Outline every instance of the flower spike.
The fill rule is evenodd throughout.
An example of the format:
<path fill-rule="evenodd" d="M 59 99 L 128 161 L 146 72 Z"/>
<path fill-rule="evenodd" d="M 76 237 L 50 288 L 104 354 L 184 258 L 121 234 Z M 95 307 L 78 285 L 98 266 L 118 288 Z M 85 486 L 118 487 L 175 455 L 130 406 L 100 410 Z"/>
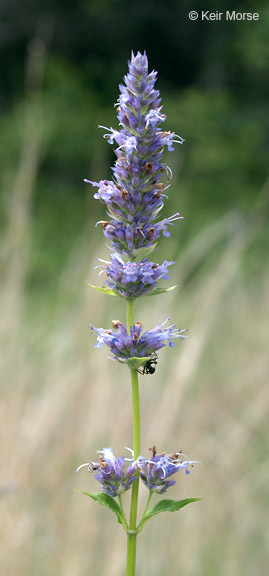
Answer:
<path fill-rule="evenodd" d="M 112 242 L 112 249 L 119 254 L 125 254 L 131 259 L 136 258 L 136 251 L 141 248 L 152 247 L 153 243 L 160 237 L 160 229 L 167 236 L 167 225 L 171 224 L 175 217 L 159 220 L 160 212 L 163 206 L 163 191 L 166 187 L 162 179 L 164 173 L 171 180 L 172 173 L 163 160 L 164 149 L 173 150 L 175 143 L 184 143 L 183 138 L 173 132 L 160 130 L 162 123 L 166 120 L 166 116 L 162 111 L 161 101 L 158 90 L 154 88 L 157 75 L 155 71 L 148 73 L 148 63 L 147 56 L 138 52 L 136 56 L 132 54 L 128 73 L 124 79 L 125 84 L 120 86 L 120 95 L 116 104 L 119 129 L 109 128 L 99 125 L 105 131 L 104 138 L 111 144 L 116 144 L 115 154 L 117 158 L 113 169 L 114 181 L 89 182 L 100 190 L 93 196 L 107 205 L 107 210 L 111 219 L 107 226 L 103 228 L 104 234 Z M 175 219 L 180 219 L 178 214 Z"/>

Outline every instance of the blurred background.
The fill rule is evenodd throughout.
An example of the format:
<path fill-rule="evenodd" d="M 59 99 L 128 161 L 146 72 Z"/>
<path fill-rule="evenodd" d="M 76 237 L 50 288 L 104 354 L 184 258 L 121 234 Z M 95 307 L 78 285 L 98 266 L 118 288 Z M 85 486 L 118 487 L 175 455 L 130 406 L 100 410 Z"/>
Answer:
<path fill-rule="evenodd" d="M 179 328 L 189 327 L 189 339 L 161 352 L 155 376 L 141 376 L 142 453 L 155 443 L 160 451 L 184 450 L 190 458 L 203 460 L 188 477 L 180 474 L 169 496 L 175 499 L 204 496 L 204 500 L 174 514 L 161 515 L 148 524 L 138 542 L 138 575 L 184 574 L 188 576 L 264 576 L 268 568 L 268 451 L 268 284 L 268 183 L 269 6 L 266 0 L 255 2 L 226 2 L 225 10 L 260 12 L 257 22 L 190 22 L 189 10 L 217 10 L 214 1 L 142 0 L 57 0 L 32 1 L 0 0 L 1 89 L 0 132 L 1 233 L 0 256 L 1 288 L 1 385 L 0 418 L 1 425 L 0 494 L 1 539 L 0 576 L 49 576 L 124 575 L 126 537 L 113 516 L 72 489 L 78 488 L 93 492 L 98 489 L 95 479 L 84 470 L 75 475 L 76 466 L 95 457 L 97 449 L 112 445 L 117 456 L 132 444 L 131 401 L 128 370 L 106 359 L 106 350 L 93 350 L 94 337 L 89 335 L 89 322 L 107 328 L 111 316 L 125 320 L 124 301 L 91 291 L 85 280 L 97 285 L 96 258 L 106 258 L 107 250 L 101 228 L 94 229 L 96 221 L 105 217 L 104 207 L 93 199 L 93 189 L 82 180 L 110 178 L 114 154 L 96 125 L 117 126 L 114 104 L 132 50 L 147 51 L 150 69 L 157 69 L 166 118 L 165 126 L 187 140 L 166 157 L 174 175 L 164 213 L 166 217 L 178 211 L 185 216 L 172 230 L 171 240 L 161 239 L 156 261 L 175 259 L 170 285 L 179 284 L 174 292 L 137 302 L 136 317 L 149 329 L 170 315 Z M 141 488 L 141 507 L 146 491 Z"/>

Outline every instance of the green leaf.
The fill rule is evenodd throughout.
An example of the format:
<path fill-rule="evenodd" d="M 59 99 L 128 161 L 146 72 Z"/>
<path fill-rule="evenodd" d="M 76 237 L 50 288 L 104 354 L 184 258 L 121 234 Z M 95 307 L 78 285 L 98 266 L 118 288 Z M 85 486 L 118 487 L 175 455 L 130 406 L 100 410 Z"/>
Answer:
<path fill-rule="evenodd" d="M 143 259 L 143 258 L 151 253 L 155 250 L 157 246 L 157 241 L 153 246 L 149 247 L 140 248 L 138 249 L 134 249 L 132 252 L 133 256 L 139 258 Z"/>
<path fill-rule="evenodd" d="M 138 370 L 137 369 L 140 367 L 145 365 L 146 363 L 150 358 L 150 356 L 146 357 L 132 357 L 127 360 L 127 363 L 130 368 Z"/>
<path fill-rule="evenodd" d="M 119 294 L 114 290 L 110 288 L 103 286 L 99 287 L 91 284 L 87 282 L 86 282 L 90 287 L 102 293 L 104 293 L 108 295 L 117 296 L 119 296 Z"/>
<path fill-rule="evenodd" d="M 146 296 L 150 296 L 157 295 L 163 293 L 169 292 L 173 290 L 178 286 L 176 285 L 166 288 L 161 288 L 157 287 L 152 290 L 152 291 L 147 294 L 143 295 Z"/>
<path fill-rule="evenodd" d="M 143 526 L 145 522 L 155 515 L 156 515 L 162 512 L 168 511 L 173 512 L 178 510 L 182 508 L 188 504 L 194 502 L 201 500 L 203 498 L 188 498 L 190 499 L 185 499 L 177 501 L 174 500 L 164 499 L 158 502 L 151 507 L 146 513 L 142 520 L 141 527 Z"/>
<path fill-rule="evenodd" d="M 120 524 L 124 524 L 124 523 L 121 510 L 119 506 L 115 500 L 110 496 L 102 492 L 98 492 L 91 494 L 81 490 L 76 490 L 75 488 L 76 491 L 84 494 L 89 497 L 93 500 L 101 505 L 106 507 L 110 509 L 117 517 L 118 521 Z"/>

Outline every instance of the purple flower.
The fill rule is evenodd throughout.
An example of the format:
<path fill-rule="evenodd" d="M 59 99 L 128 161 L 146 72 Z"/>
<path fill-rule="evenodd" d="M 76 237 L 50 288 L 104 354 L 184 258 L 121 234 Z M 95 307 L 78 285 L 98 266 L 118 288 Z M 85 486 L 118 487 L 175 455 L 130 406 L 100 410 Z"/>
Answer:
<path fill-rule="evenodd" d="M 170 477 L 183 468 L 186 474 L 189 474 L 189 467 L 192 467 L 195 463 L 199 463 L 199 461 L 189 461 L 183 452 L 175 452 L 169 455 L 165 452 L 158 454 L 155 445 L 152 449 L 152 457 L 148 460 L 139 458 L 137 462 L 137 467 L 139 470 L 140 478 L 150 491 L 160 494 L 164 493 L 168 488 L 177 482 L 174 480 L 169 480 Z M 182 459 L 186 457 L 186 461 Z"/>
<path fill-rule="evenodd" d="M 128 490 L 136 479 L 136 468 L 131 464 L 126 468 L 126 459 L 122 456 L 117 459 L 114 455 L 112 448 L 105 448 L 101 451 L 97 451 L 101 454 L 97 462 L 90 462 L 80 465 L 77 469 L 78 472 L 82 467 L 87 467 L 90 473 L 96 471 L 94 475 L 96 479 L 100 482 L 103 491 L 110 496 L 115 497 Z"/>
<path fill-rule="evenodd" d="M 106 221 L 100 221 L 97 223 L 102 225 L 105 237 L 110 240 L 113 248 L 119 253 L 123 253 L 132 258 L 136 256 L 136 251 L 140 249 L 146 248 L 154 249 L 156 245 L 156 241 L 160 236 L 161 231 L 165 237 L 169 237 L 170 233 L 167 226 L 174 226 L 173 222 L 183 218 L 177 213 L 170 217 L 153 224 L 148 220 L 144 221 L 142 217 L 135 222 L 135 227 L 131 224 L 127 224 L 116 220 Z"/>
<path fill-rule="evenodd" d="M 114 177 L 113 181 L 103 180 L 96 182 L 87 181 L 99 189 L 93 196 L 106 205 L 110 221 L 101 221 L 105 237 L 111 241 L 112 247 L 117 253 L 127 254 L 132 259 L 137 257 L 137 250 L 144 248 L 153 248 L 161 232 L 166 236 L 170 235 L 167 226 L 173 225 L 173 221 L 181 218 L 178 213 L 171 217 L 163 220 L 159 220 L 165 197 L 164 191 L 168 188 L 172 173 L 170 168 L 163 162 L 164 149 L 173 150 L 174 143 L 183 143 L 183 139 L 172 132 L 162 131 L 160 127 L 166 118 L 162 111 L 161 100 L 159 96 L 159 91 L 155 90 L 156 72 L 148 73 L 148 65 L 147 56 L 138 52 L 136 56 L 132 55 L 128 73 L 124 79 L 125 85 L 120 85 L 120 95 L 116 105 L 118 113 L 119 129 L 100 127 L 106 130 L 104 137 L 115 146 L 116 162 L 112 169 Z M 166 181 L 161 181 L 164 175 Z"/>
<path fill-rule="evenodd" d="M 168 266 L 174 264 L 173 260 L 169 262 L 165 260 L 161 265 L 149 261 L 145 258 L 138 262 L 131 262 L 129 261 L 125 263 L 120 254 L 114 253 L 110 255 L 110 261 L 111 262 L 99 259 L 106 266 L 97 266 L 96 268 L 101 267 L 102 269 L 99 275 L 105 272 L 108 279 L 103 283 L 110 288 L 111 288 L 121 296 L 125 298 L 136 298 L 150 293 L 157 285 L 157 281 L 162 278 L 166 280 L 169 279 L 168 270 Z"/>
<path fill-rule="evenodd" d="M 105 330 L 102 328 L 96 328 L 91 325 L 91 332 L 97 335 L 97 341 L 94 347 L 102 347 L 103 343 L 108 346 L 113 354 L 113 359 L 126 363 L 130 363 L 133 358 L 141 358 L 141 364 L 138 361 L 137 368 L 145 363 L 145 358 L 149 358 L 158 350 L 165 346 L 166 340 L 171 348 L 175 345 L 172 339 L 177 338 L 183 339 L 187 337 L 181 333 L 187 330 L 175 329 L 175 325 L 163 328 L 169 318 L 165 322 L 148 331 L 142 333 L 143 325 L 139 321 L 130 328 L 130 334 L 128 334 L 126 326 L 120 321 L 112 321 L 112 330 Z"/>

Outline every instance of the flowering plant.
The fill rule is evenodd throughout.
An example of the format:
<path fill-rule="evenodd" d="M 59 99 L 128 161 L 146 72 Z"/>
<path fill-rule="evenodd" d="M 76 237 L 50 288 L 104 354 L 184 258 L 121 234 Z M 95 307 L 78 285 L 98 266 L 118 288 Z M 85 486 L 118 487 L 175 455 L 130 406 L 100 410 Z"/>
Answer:
<path fill-rule="evenodd" d="M 175 288 L 164 289 L 157 286 L 160 279 L 169 279 L 168 269 L 174 262 L 165 261 L 161 264 L 149 261 L 148 256 L 155 251 L 160 235 L 170 237 L 170 227 L 182 217 L 177 213 L 168 218 L 160 218 L 172 172 L 163 159 L 165 149 L 174 150 L 174 143 L 183 143 L 183 139 L 175 133 L 161 130 L 160 126 L 167 117 L 163 114 L 159 93 L 155 88 L 156 72 L 148 73 L 147 55 L 138 52 L 136 56 L 132 53 L 128 74 L 124 77 L 125 85 L 120 85 L 120 96 L 116 104 L 120 129 L 101 127 L 106 130 L 104 137 L 115 146 L 116 161 L 113 169 L 113 180 L 88 181 L 99 190 L 93 196 L 105 205 L 109 220 L 100 220 L 104 235 L 109 240 L 111 249 L 110 260 L 100 260 L 100 274 L 107 276 L 103 286 L 94 288 L 104 293 L 125 298 L 127 311 L 126 324 L 119 320 L 112 320 L 112 328 L 106 329 L 91 326 L 91 332 L 97 336 L 95 347 L 108 346 L 115 360 L 128 365 L 131 373 L 133 408 L 133 449 L 129 449 L 130 457 L 115 457 L 112 448 L 104 448 L 100 453 L 99 460 L 83 464 L 77 468 L 87 467 L 101 485 L 102 491 L 92 494 L 84 493 L 94 500 L 112 510 L 127 533 L 127 555 L 126 576 L 135 576 L 136 538 L 147 520 L 160 512 L 177 510 L 200 498 L 192 498 L 178 501 L 162 499 L 148 509 L 153 494 L 161 495 L 175 484 L 174 475 L 180 470 L 185 470 L 186 475 L 197 461 L 190 461 L 182 452 L 158 453 L 156 446 L 152 447 L 150 458 L 145 458 L 140 451 L 140 419 L 138 374 L 154 374 L 157 362 L 157 352 L 168 343 L 173 348 L 175 338 L 186 339 L 185 329 L 177 329 L 174 324 L 166 327 L 167 320 L 144 333 L 141 321 L 134 322 L 134 301 L 142 296 L 155 295 Z M 142 518 L 137 522 L 138 491 L 140 478 L 149 491 Z M 121 495 L 132 487 L 130 515 L 127 521 Z"/>

